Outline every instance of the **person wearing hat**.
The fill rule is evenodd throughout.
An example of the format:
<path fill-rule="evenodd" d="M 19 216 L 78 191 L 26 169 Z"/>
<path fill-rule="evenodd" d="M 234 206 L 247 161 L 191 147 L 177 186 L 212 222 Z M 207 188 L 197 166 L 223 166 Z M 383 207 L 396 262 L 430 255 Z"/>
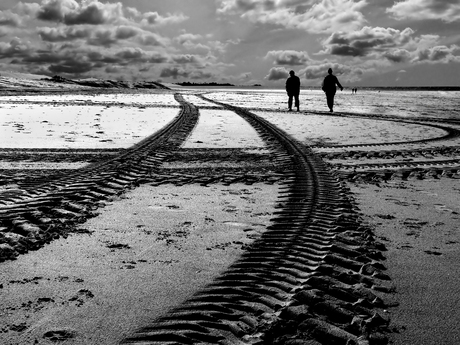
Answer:
<path fill-rule="evenodd" d="M 286 90 L 288 97 L 288 105 L 289 111 L 292 111 L 292 107 L 293 99 L 294 97 L 295 102 L 295 106 L 297 109 L 297 111 L 300 111 L 299 107 L 300 105 L 299 99 L 300 89 L 300 77 L 296 76 L 294 71 L 292 70 L 289 72 L 290 76 L 286 81 Z"/>
<path fill-rule="evenodd" d="M 326 94 L 327 102 L 327 104 L 330 110 L 330 112 L 333 112 L 334 101 L 334 97 L 336 92 L 336 85 L 342 90 L 340 91 L 344 90 L 342 86 L 335 75 L 331 74 L 334 73 L 330 67 L 328 70 L 328 75 L 324 78 L 323 82 L 322 89 Z"/>

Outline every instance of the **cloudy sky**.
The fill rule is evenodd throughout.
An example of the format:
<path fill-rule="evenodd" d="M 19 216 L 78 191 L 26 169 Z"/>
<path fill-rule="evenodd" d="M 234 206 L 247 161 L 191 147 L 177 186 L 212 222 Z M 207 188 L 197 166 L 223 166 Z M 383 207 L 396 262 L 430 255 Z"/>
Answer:
<path fill-rule="evenodd" d="M 318 86 L 330 66 L 345 86 L 460 86 L 460 0 L 167 0 L 0 0 L 0 71 L 17 71 L 51 76 L 58 75 L 74 79 L 90 77 L 122 80 L 148 80 L 168 82 L 227 82 L 239 85 L 261 84 L 274 87 L 283 85 L 289 71 L 294 70 L 301 78 L 303 86 Z"/>

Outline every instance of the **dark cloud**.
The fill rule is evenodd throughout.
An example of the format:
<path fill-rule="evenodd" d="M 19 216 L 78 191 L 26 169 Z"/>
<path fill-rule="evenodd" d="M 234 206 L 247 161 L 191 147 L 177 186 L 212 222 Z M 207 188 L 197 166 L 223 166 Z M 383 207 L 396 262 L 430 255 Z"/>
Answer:
<path fill-rule="evenodd" d="M 78 60 L 80 59 L 70 59 L 70 58 L 65 61 L 61 63 L 57 64 L 53 64 L 49 66 L 48 70 L 54 74 L 67 74 L 78 75 L 86 73 L 92 71 L 95 66 L 89 62 Z"/>
<path fill-rule="evenodd" d="M 172 56 L 172 60 L 176 63 L 181 64 L 192 64 L 199 63 L 200 61 L 199 57 L 195 55 L 187 54 L 179 54 L 181 55 L 176 55 Z"/>
<path fill-rule="evenodd" d="M 80 11 L 72 12 L 66 15 L 64 19 L 64 23 L 68 25 L 88 24 L 93 25 L 98 25 L 103 24 L 109 22 L 113 19 L 117 19 L 122 16 L 121 8 L 121 4 L 115 5 L 103 4 L 95 2 L 90 4 L 86 7 L 82 7 Z"/>
<path fill-rule="evenodd" d="M 130 38 L 134 37 L 139 34 L 139 30 L 137 28 L 130 26 L 120 26 L 116 28 L 115 35 L 116 38 L 122 40 L 130 39 Z"/>
<path fill-rule="evenodd" d="M 69 25 L 76 25 L 83 24 L 98 25 L 108 23 L 114 21 L 123 17 L 122 8 L 122 3 L 117 3 L 113 4 L 96 1 L 91 2 L 85 5 L 84 3 L 81 4 L 73 0 L 49 0 L 44 2 L 38 10 L 36 16 L 39 19 L 44 21 L 59 22 Z"/>
<path fill-rule="evenodd" d="M 190 78 L 193 79 L 209 79 L 215 77 L 215 75 L 211 72 L 207 72 L 199 70 L 197 70 L 190 73 Z"/>
<path fill-rule="evenodd" d="M 168 61 L 168 57 L 163 54 L 157 53 L 150 53 L 149 56 L 146 61 L 147 63 L 151 63 L 156 64 L 165 63 Z"/>
<path fill-rule="evenodd" d="M 38 64 L 40 65 L 54 63 L 58 63 L 64 59 L 59 54 L 55 54 L 48 52 L 36 52 L 23 58 L 21 61 L 22 64 Z"/>
<path fill-rule="evenodd" d="M 117 57 L 123 60 L 138 61 L 146 61 L 147 57 L 147 56 L 146 52 L 139 48 L 127 48 L 115 54 Z"/>
<path fill-rule="evenodd" d="M 87 57 L 89 61 L 100 64 L 102 63 L 108 65 L 112 65 L 117 64 L 121 61 L 118 57 L 110 55 L 104 54 L 98 51 L 90 51 L 86 53 L 86 57 Z"/>
<path fill-rule="evenodd" d="M 6 58 L 21 57 L 28 56 L 33 50 L 29 43 L 23 41 L 18 38 L 13 38 L 10 42 L 6 43 L 4 42 L 0 42 L 0 58 Z"/>
<path fill-rule="evenodd" d="M 87 43 L 91 45 L 98 46 L 110 47 L 112 45 L 118 42 L 118 39 L 117 39 L 113 29 L 100 29 L 93 32 L 91 37 L 88 38 Z"/>
<path fill-rule="evenodd" d="M 91 36 L 87 38 L 87 43 L 91 45 L 109 47 L 117 43 L 122 40 L 128 40 L 140 35 L 142 32 L 141 30 L 135 27 L 129 26 L 119 26 L 117 27 L 112 27 L 104 29 L 91 30 Z M 155 39 L 155 45 L 160 45 L 159 41 Z"/>
<path fill-rule="evenodd" d="M 178 79 L 176 78 L 181 77 L 188 78 L 189 74 L 191 73 L 182 68 L 174 67 L 166 67 L 161 71 L 160 76 L 162 78 L 169 78 Z"/>
<path fill-rule="evenodd" d="M 62 22 L 67 12 L 71 11 L 71 10 L 76 8 L 76 2 L 73 6 L 70 1 L 68 5 L 73 8 L 67 8 L 67 6 L 62 5 L 60 0 L 53 0 L 43 4 L 39 9 L 37 13 L 37 19 L 44 20 L 42 21 Z"/>
<path fill-rule="evenodd" d="M 358 49 L 358 48 L 346 45 L 331 45 L 329 52 L 329 53 L 333 55 L 350 56 L 362 56 L 366 55 L 366 51 L 362 49 Z"/>

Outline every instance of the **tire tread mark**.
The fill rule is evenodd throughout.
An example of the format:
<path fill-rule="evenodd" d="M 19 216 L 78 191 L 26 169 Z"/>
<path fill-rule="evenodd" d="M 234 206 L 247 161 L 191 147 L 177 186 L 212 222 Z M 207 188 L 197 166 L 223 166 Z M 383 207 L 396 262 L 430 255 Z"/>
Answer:
<path fill-rule="evenodd" d="M 36 249 L 53 239 L 72 230 L 78 224 L 96 215 L 93 210 L 99 207 L 103 201 L 123 193 L 127 190 L 136 186 L 155 172 L 170 152 L 177 150 L 190 134 L 198 122 L 199 112 L 197 108 L 184 100 L 180 94 L 175 94 L 175 98 L 181 107 L 179 113 L 171 122 L 161 129 L 113 158 L 99 163 L 95 163 L 64 175 L 58 178 L 41 179 L 36 184 L 30 183 L 16 193 L 17 197 L 8 194 L 4 200 L 2 192 L 0 196 L 4 204 L 0 206 L 0 227 L 3 233 L 9 234 L 6 239 L 7 243 L 0 248 L 0 261 L 14 258 L 30 249 Z M 14 236 L 21 235 L 20 241 Z"/>
<path fill-rule="evenodd" d="M 204 325 L 200 321 L 211 315 L 220 319 L 218 323 L 208 324 L 202 334 L 222 337 L 218 344 L 240 344 L 247 343 L 270 344 L 291 332 L 297 333 L 302 327 L 311 330 L 310 337 L 324 343 L 335 341 L 339 343 L 357 342 L 359 337 L 365 337 L 372 327 L 362 328 L 350 325 L 354 316 L 365 315 L 367 321 L 375 315 L 374 307 L 365 309 L 359 305 L 342 307 L 350 301 L 358 302 L 363 295 L 373 300 L 374 295 L 364 293 L 364 287 L 359 289 L 332 279 L 331 274 L 362 277 L 354 280 L 371 282 L 372 286 L 380 286 L 380 281 L 374 275 L 379 275 L 381 267 L 365 257 L 370 253 L 365 244 L 372 241 L 361 229 L 356 211 L 339 179 L 317 155 L 275 126 L 245 109 L 214 101 L 202 96 L 201 97 L 241 116 L 253 127 L 271 150 L 276 152 L 278 163 L 286 165 L 290 179 L 283 182 L 285 189 L 278 196 L 279 211 L 266 231 L 248 247 L 245 253 L 218 278 L 201 292 L 171 311 L 166 317 L 171 324 L 184 324 L 183 314 L 191 311 L 195 318 L 187 319 L 187 323 Z M 140 329 L 122 342 L 132 344 L 156 344 L 162 341 L 154 334 L 147 334 L 146 329 Z M 304 304 L 308 310 L 306 320 L 295 331 L 287 329 L 286 325 L 293 321 L 296 308 L 300 304 Z M 353 247 L 348 249 L 347 244 L 336 245 L 336 238 L 351 238 L 355 240 Z M 335 283 L 336 287 L 326 290 L 320 279 L 323 275 L 326 281 Z M 319 290 L 321 296 L 315 299 L 305 297 Z M 189 338 L 177 344 L 194 343 L 194 339 Z M 169 327 L 168 334 L 174 334 L 174 327 Z M 162 322 L 161 318 L 153 322 L 152 326 Z M 199 344 L 212 344 L 204 339 Z M 218 309 L 227 311 L 218 316 Z M 273 290 L 272 286 L 280 286 L 284 288 Z M 336 296 L 344 296 L 345 300 L 338 300 Z"/>

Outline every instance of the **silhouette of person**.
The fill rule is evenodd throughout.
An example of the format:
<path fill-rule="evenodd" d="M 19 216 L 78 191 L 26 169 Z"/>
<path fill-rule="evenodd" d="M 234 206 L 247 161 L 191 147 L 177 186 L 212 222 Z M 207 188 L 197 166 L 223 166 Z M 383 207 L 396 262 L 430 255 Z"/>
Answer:
<path fill-rule="evenodd" d="M 299 101 L 300 87 L 300 78 L 294 74 L 296 73 L 292 69 L 289 73 L 290 77 L 287 78 L 286 83 L 286 90 L 288 97 L 288 105 L 289 111 L 292 111 L 292 107 L 293 97 L 295 100 L 295 106 L 297 109 L 297 111 L 300 111 L 299 107 L 300 103 Z"/>
<path fill-rule="evenodd" d="M 342 90 L 340 91 L 344 90 L 342 86 L 335 75 L 332 74 L 332 70 L 330 67 L 328 70 L 328 75 L 324 78 L 322 88 L 322 90 L 326 93 L 327 103 L 331 113 L 332 111 L 333 113 L 334 99 L 336 91 L 336 85 Z"/>

